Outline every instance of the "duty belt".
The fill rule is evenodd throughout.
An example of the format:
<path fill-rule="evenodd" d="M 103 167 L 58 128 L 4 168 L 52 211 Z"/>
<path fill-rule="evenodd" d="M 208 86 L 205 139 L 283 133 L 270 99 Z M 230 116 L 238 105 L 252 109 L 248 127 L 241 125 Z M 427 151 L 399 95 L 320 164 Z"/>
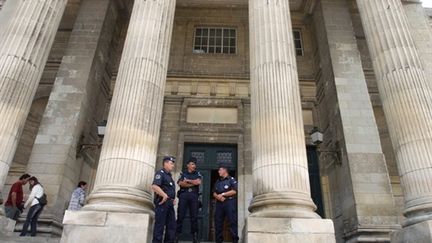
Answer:
<path fill-rule="evenodd" d="M 198 190 L 197 189 L 189 188 L 185 189 L 187 188 L 182 188 L 181 191 L 184 192 L 198 192 Z"/>

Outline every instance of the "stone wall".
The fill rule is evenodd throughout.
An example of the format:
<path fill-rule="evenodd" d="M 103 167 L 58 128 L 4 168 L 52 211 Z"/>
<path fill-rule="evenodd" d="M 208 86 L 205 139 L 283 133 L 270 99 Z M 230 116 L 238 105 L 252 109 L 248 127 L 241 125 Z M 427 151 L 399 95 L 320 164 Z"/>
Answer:
<path fill-rule="evenodd" d="M 177 7 L 176 12 L 175 23 L 173 31 L 173 39 L 171 49 L 169 68 L 169 75 L 174 76 L 207 76 L 230 77 L 240 77 L 244 78 L 249 76 L 249 51 L 248 12 L 246 8 L 185 8 Z M 195 28 L 200 26 L 215 27 L 233 27 L 237 29 L 237 54 L 199 54 L 193 53 L 193 45 Z M 311 32 L 303 23 L 303 15 L 299 13 L 293 13 L 293 29 L 301 30 L 303 39 L 303 43 L 305 54 L 297 57 L 298 64 L 298 68 L 300 79 L 313 79 L 313 74 L 312 70 L 313 62 L 311 48 Z"/>
<path fill-rule="evenodd" d="M 370 91 L 376 89 L 370 77 L 365 76 L 362 61 L 368 58 L 368 53 L 358 53 L 364 49 L 365 43 L 357 43 L 356 23 L 352 24 L 351 8 L 346 1 L 338 0 L 322 0 L 315 9 L 313 17 L 315 26 L 320 62 L 318 73 L 317 88 L 319 128 L 324 132 L 324 142 L 320 146 L 321 154 L 320 158 L 322 172 L 328 185 L 324 190 L 330 194 L 327 206 L 335 223 L 337 242 L 356 242 L 376 239 L 389 240 L 389 231 L 399 227 L 394 207 L 393 196 L 376 122 L 370 99 Z"/>
<path fill-rule="evenodd" d="M 84 147 L 77 153 L 77 160 L 83 160 L 80 175 L 80 180 L 88 182 L 90 192 L 93 187 L 100 153 L 101 146 L 103 139 L 98 136 L 97 130 L 97 126 L 107 120 L 109 109 L 109 104 L 112 96 L 114 80 L 116 76 L 117 68 L 112 68 L 118 64 L 118 58 L 123 48 L 122 42 L 120 42 L 127 28 L 128 20 L 124 11 L 124 9 L 119 9 L 117 21 L 109 28 L 113 28 L 112 38 L 109 42 L 105 42 L 105 46 L 100 49 L 100 55 L 104 56 L 103 60 L 100 59 L 98 71 L 93 74 L 95 78 L 97 77 L 101 78 L 96 89 L 100 91 L 95 95 L 91 96 L 92 101 L 89 103 L 94 104 L 93 111 L 88 113 L 87 121 L 84 126 L 80 143 Z M 92 146 L 87 146 L 84 144 L 89 144 Z"/>
<path fill-rule="evenodd" d="M 322 175 L 327 183 L 323 191 L 326 199 L 325 210 L 327 217 L 333 218 L 337 242 L 343 242 L 344 221 L 348 221 L 343 217 L 349 217 L 348 212 L 344 212 L 342 204 L 344 200 L 352 200 L 352 194 L 348 195 L 346 190 L 340 191 L 340 185 L 342 178 L 349 178 L 349 172 L 340 169 L 340 162 L 337 154 L 341 149 L 339 141 L 343 140 L 343 132 L 339 129 L 343 126 L 338 109 L 335 83 L 330 81 L 333 79 L 331 61 L 322 61 L 317 69 L 318 76 L 317 85 L 317 115 L 319 119 L 318 125 L 325 139 L 321 147 L 328 151 L 335 151 L 335 154 L 329 153 L 325 153 L 320 156 L 320 168 Z M 326 32 L 322 24 L 315 28 L 316 43 L 327 43 Z M 315 10 L 313 17 L 316 24 L 323 23 L 323 17 L 321 10 Z M 317 44 L 316 48 L 317 58 L 319 61 L 320 56 L 325 57 L 330 55 L 328 50 L 324 53 L 325 49 L 321 46 L 321 55 Z M 344 185 L 347 187 L 352 187 L 351 183 L 345 180 Z M 337 191 L 340 193 L 335 193 Z"/>

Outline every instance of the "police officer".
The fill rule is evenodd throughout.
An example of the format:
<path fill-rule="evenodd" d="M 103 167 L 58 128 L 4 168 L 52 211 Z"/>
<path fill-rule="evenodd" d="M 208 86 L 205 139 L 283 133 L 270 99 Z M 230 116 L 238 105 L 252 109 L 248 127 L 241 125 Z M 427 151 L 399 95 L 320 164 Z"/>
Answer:
<path fill-rule="evenodd" d="M 187 165 L 187 169 L 182 173 L 180 175 L 178 182 L 180 189 L 178 193 L 179 202 L 178 206 L 177 229 L 177 243 L 178 241 L 178 237 L 182 232 L 183 221 L 185 217 L 187 209 L 189 209 L 190 218 L 191 222 L 191 233 L 193 236 L 193 243 L 198 243 L 198 221 L 199 197 L 199 187 L 202 181 L 202 175 L 196 169 L 196 165 L 197 159 L 193 157 L 189 159 Z"/>
<path fill-rule="evenodd" d="M 165 229 L 165 233 L 164 242 L 169 243 L 173 243 L 175 240 L 175 233 L 176 227 L 174 206 L 175 192 L 175 183 L 172 177 L 171 173 L 174 168 L 175 158 L 171 156 L 165 156 L 163 159 L 163 168 L 156 172 L 152 185 L 152 189 L 155 193 L 154 201 L 155 205 L 155 219 L 153 237 L 153 243 L 162 243 L 163 235 Z"/>
<path fill-rule="evenodd" d="M 215 213 L 215 235 L 216 243 L 223 243 L 223 226 L 225 218 L 227 216 L 230 226 L 230 231 L 232 238 L 233 242 L 237 243 L 239 239 L 238 235 L 237 224 L 237 202 L 236 198 L 237 192 L 237 181 L 233 177 L 229 176 L 228 167 L 225 165 L 220 165 L 218 171 L 220 178 L 215 182 L 213 196 L 216 200 Z"/>

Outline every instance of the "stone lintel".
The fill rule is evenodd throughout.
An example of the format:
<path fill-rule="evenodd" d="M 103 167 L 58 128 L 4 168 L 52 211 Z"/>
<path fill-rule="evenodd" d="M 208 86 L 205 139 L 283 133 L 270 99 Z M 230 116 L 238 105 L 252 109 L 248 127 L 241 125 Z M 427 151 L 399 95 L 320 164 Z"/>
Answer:
<path fill-rule="evenodd" d="M 272 218 L 248 217 L 246 225 L 246 242 L 272 242 L 276 243 L 307 242 L 334 243 L 335 239 L 334 228 L 332 220 L 326 219 L 313 219 L 291 218 Z"/>
<path fill-rule="evenodd" d="M 110 243 L 119 242 L 150 242 L 151 238 L 151 227 L 153 224 L 153 219 L 149 214 L 131 213 L 101 212 L 91 211 L 66 211 L 63 222 L 64 228 L 61 243 L 72 243 L 79 242 L 83 243 L 98 242 Z"/>

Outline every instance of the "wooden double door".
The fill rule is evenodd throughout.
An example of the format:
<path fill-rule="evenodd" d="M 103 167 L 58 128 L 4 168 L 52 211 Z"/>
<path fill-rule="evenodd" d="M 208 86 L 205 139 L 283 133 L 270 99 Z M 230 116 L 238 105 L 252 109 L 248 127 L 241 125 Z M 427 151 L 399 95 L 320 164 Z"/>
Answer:
<path fill-rule="evenodd" d="M 184 154 L 183 169 L 186 169 L 186 162 L 192 157 L 197 158 L 197 170 L 203 175 L 202 185 L 200 188 L 200 198 L 202 205 L 198 212 L 198 223 L 199 231 L 198 236 L 201 241 L 214 241 L 214 202 L 212 194 L 214 184 L 219 177 L 217 172 L 219 164 L 223 163 L 230 167 L 230 175 L 236 178 L 237 174 L 237 145 L 209 144 L 185 144 Z M 182 240 L 189 241 L 193 238 L 190 233 L 190 223 L 189 212 L 187 212 L 183 225 L 183 232 L 180 238 Z M 225 226 L 224 239 L 228 240 L 229 235 L 228 228 Z"/>

